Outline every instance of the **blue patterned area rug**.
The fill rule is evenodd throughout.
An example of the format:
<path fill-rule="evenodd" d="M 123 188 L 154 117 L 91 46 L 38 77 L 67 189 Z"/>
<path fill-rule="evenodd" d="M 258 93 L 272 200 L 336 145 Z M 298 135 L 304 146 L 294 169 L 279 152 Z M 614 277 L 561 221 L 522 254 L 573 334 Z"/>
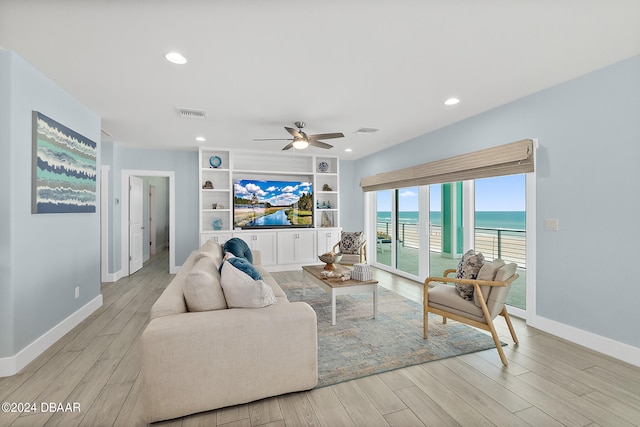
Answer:
<path fill-rule="evenodd" d="M 413 365 L 493 348 L 495 347 L 490 336 L 476 329 L 457 322 L 450 321 L 443 326 L 441 317 L 430 315 L 429 337 L 426 341 L 422 337 L 422 306 L 382 287 L 378 286 L 378 316 L 373 320 L 372 294 L 337 296 L 337 326 L 331 326 L 331 309 L 330 296 L 314 284 L 307 286 L 306 296 L 302 297 L 302 288 L 300 282 L 281 285 L 290 301 L 305 301 L 313 307 L 318 317 L 318 360 L 319 380 L 317 388 Z"/>

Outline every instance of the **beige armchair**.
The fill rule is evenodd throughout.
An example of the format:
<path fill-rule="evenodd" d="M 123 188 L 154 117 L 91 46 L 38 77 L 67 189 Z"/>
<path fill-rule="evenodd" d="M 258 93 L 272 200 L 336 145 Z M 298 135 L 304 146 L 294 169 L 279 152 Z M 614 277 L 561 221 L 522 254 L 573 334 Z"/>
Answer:
<path fill-rule="evenodd" d="M 363 232 L 343 232 L 341 234 L 341 240 L 332 247 L 332 252 L 343 254 L 340 264 L 347 264 L 362 263 L 366 262 L 366 241 Z"/>
<path fill-rule="evenodd" d="M 519 277 L 516 273 L 516 264 L 510 263 L 497 269 L 494 280 L 460 279 L 446 276 L 457 271 L 453 269 L 444 271 L 443 277 L 428 277 L 424 283 L 424 299 L 423 338 L 428 339 L 428 312 L 443 316 L 443 324 L 449 318 L 490 332 L 492 336 L 502 362 L 506 367 L 508 363 L 503 351 L 502 346 L 493 323 L 493 319 L 500 315 L 504 317 L 514 343 L 518 345 L 518 340 L 505 306 L 505 302 L 512 282 Z M 465 300 L 459 295 L 454 286 L 449 286 L 444 283 L 474 285 L 474 300 Z M 441 282 L 431 288 L 432 282 Z"/>

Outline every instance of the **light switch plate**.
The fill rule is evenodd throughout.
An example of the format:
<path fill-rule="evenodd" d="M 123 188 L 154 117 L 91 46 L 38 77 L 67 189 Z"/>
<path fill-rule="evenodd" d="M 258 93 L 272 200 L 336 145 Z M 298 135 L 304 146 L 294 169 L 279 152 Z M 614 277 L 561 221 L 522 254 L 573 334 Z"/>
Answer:
<path fill-rule="evenodd" d="M 545 219 L 545 229 L 551 231 L 558 231 L 559 227 L 559 221 L 556 219 Z"/>

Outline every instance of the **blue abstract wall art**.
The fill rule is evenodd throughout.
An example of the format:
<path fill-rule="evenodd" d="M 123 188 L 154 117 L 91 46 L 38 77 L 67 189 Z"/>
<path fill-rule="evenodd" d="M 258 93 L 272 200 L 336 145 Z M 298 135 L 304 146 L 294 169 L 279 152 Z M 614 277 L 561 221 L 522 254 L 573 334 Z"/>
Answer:
<path fill-rule="evenodd" d="M 33 156 L 32 179 L 32 213 L 36 214 L 45 213 L 75 213 L 96 212 L 96 162 L 97 144 L 63 125 L 38 112 L 33 111 Z"/>

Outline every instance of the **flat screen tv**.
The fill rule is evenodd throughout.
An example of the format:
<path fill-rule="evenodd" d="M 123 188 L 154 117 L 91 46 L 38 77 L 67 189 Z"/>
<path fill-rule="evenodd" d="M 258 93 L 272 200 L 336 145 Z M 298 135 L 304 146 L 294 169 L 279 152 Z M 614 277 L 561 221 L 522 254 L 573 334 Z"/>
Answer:
<path fill-rule="evenodd" d="M 265 180 L 240 179 L 234 181 L 234 228 L 254 228 L 308 227 L 313 227 L 313 195 L 311 182 L 295 181 Z"/>

